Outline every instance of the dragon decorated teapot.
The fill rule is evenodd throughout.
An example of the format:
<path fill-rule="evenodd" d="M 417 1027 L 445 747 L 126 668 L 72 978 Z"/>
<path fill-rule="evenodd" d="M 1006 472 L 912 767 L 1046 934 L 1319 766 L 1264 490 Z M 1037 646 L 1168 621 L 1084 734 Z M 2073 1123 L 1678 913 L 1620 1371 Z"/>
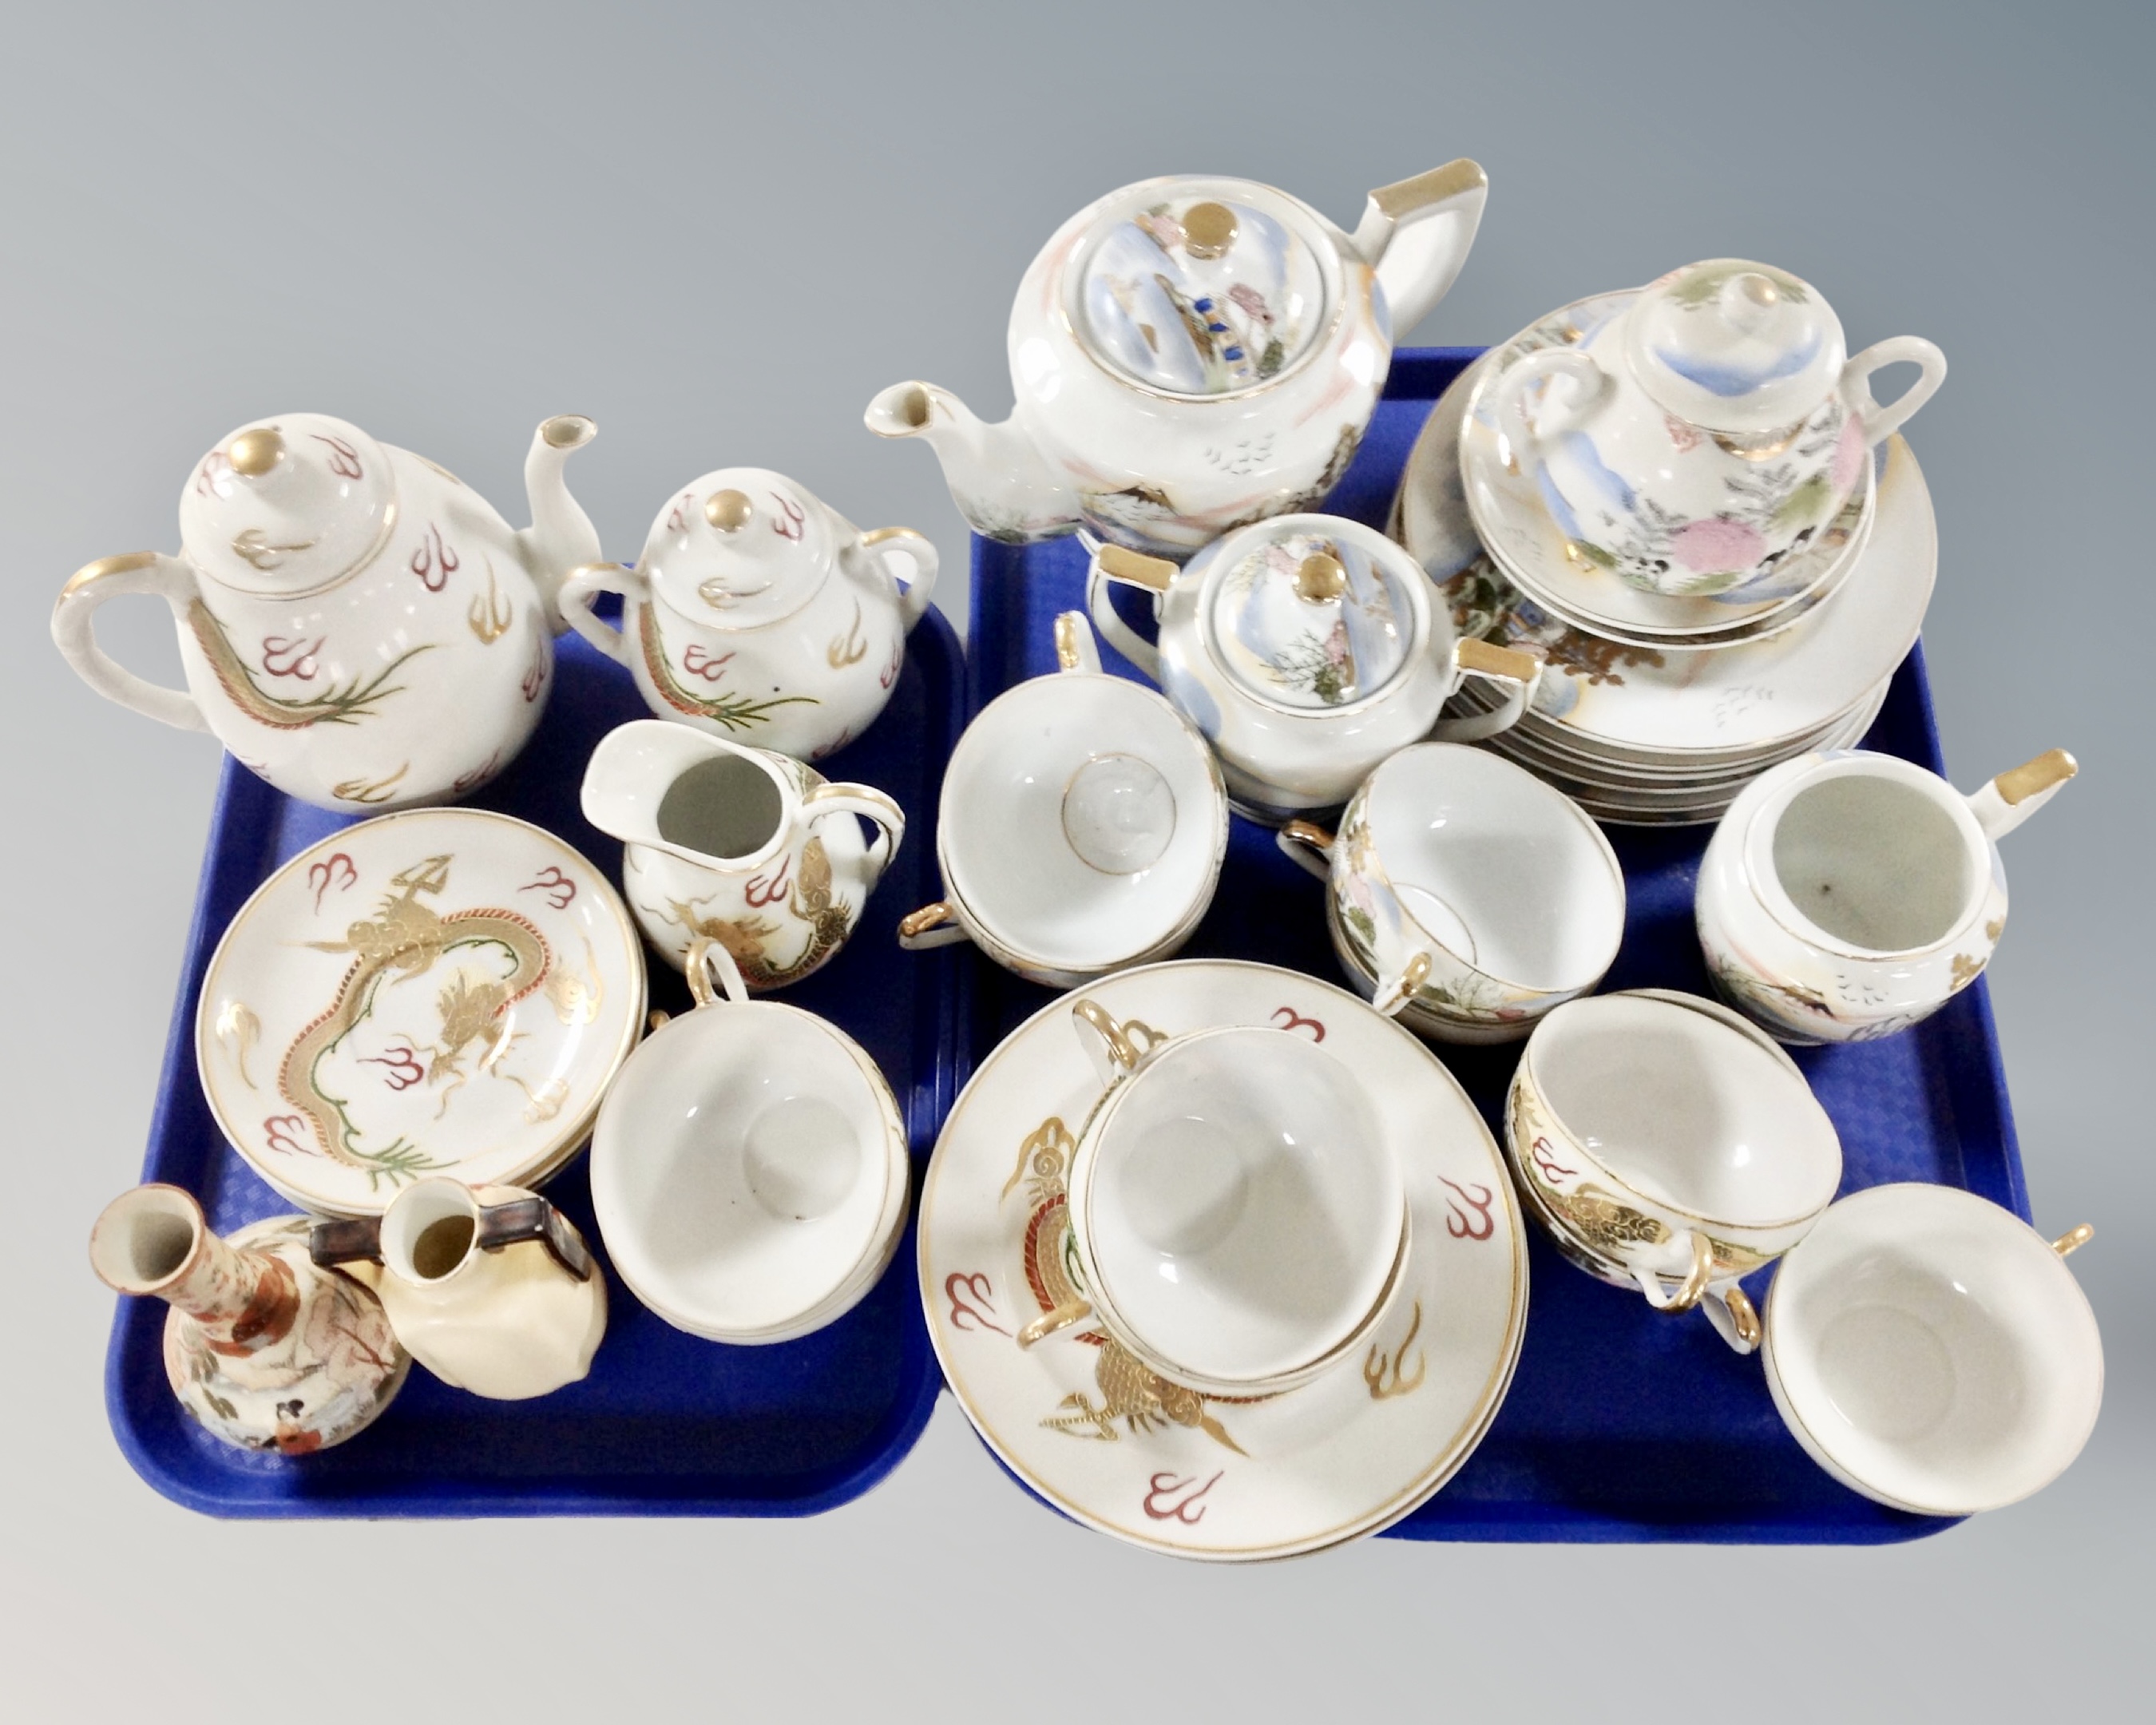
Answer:
<path fill-rule="evenodd" d="M 635 567 L 594 563 L 572 576 L 561 598 L 567 623 L 603 653 L 628 666 L 653 713 L 720 737 L 732 736 L 804 761 L 816 759 L 860 736 L 880 713 L 900 676 L 906 637 L 928 607 L 938 566 L 932 542 L 909 528 L 889 527 L 863 533 L 793 481 L 763 469 L 738 467 L 708 473 L 673 496 L 658 515 Z M 591 605 L 602 591 L 622 597 L 622 625 L 619 632 L 598 619 Z M 907 584 L 900 588 L 891 559 L 903 562 Z"/>
<path fill-rule="evenodd" d="M 1936 345 L 1914 336 L 1891 338 L 1849 357 L 1840 320 L 1812 285 L 1782 270 L 1744 260 L 1717 259 L 1685 266 L 1640 290 L 1621 312 L 1571 345 L 1545 348 L 1517 360 L 1491 382 L 1487 411 L 1534 480 L 1572 552 L 1648 593 L 1707 597 L 1748 591 L 1835 519 L 1856 490 L 1871 450 L 1909 419 L 1943 382 L 1947 363 Z M 1871 374 L 1897 362 L 1920 367 L 1918 380 L 1888 405 L 1873 399 Z"/>
<path fill-rule="evenodd" d="M 181 556 L 146 552 L 106 558 L 80 570 L 64 586 L 50 623 L 59 650 L 85 682 L 105 697 L 177 728 L 211 731 L 242 763 L 285 793 L 326 809 L 381 810 L 457 798 L 489 780 L 514 758 L 535 729 L 552 677 L 558 588 L 570 570 L 598 555 L 598 534 L 565 485 L 564 462 L 596 434 L 590 419 L 562 415 L 540 426 L 525 465 L 533 526 L 518 532 L 452 474 L 337 418 L 309 413 L 256 421 L 224 439 L 196 465 L 181 496 Z M 121 593 L 151 593 L 166 600 L 176 619 L 187 690 L 162 688 L 116 664 L 96 644 L 94 613 Z"/>
<path fill-rule="evenodd" d="M 1451 286 L 1471 249 L 1486 194 L 1487 178 L 1476 163 L 1461 159 L 1373 193 L 1352 238 L 1291 195 L 1247 180 L 1208 176 L 1168 176 L 1125 187 L 1078 212 L 1055 233 L 1022 278 L 1007 334 L 1017 407 L 1009 420 L 986 425 L 947 391 L 917 381 L 887 388 L 868 405 L 866 424 L 880 436 L 925 438 L 937 453 L 957 506 L 983 536 L 1021 543 L 1088 527 L 1103 540 L 1178 562 L 1239 525 L 1317 506 L 1352 459 L 1387 377 L 1395 330 L 1412 329 Z"/>

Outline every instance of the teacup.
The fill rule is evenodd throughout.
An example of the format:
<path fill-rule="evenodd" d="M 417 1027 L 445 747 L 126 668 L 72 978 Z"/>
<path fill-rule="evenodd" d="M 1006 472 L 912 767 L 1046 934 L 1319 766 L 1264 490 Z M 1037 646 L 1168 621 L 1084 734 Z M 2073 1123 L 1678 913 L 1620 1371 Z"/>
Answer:
<path fill-rule="evenodd" d="M 1615 957 L 1625 931 L 1625 892 L 1622 868 L 1599 827 L 1568 798 L 1507 760 L 1458 743 L 1426 742 L 1398 752 L 1369 774 L 1348 804 L 1337 836 L 1306 821 L 1289 822 L 1276 836 L 1281 850 L 1327 882 L 1328 920 L 1342 970 L 1378 1009 L 1435 1039 L 1470 1044 L 1517 1040 L 1552 1009 L 1594 988 Z"/>
<path fill-rule="evenodd" d="M 1553 1011 L 1537 1027 L 1517 1066 L 1507 1101 L 1505 1141 L 1518 1187 L 1562 1253 L 1578 1266 L 1616 1286 L 1638 1289 L 1656 1309 L 1677 1313 L 1703 1303 L 1722 1337 L 1741 1353 L 1757 1346 L 1760 1320 L 1738 1282 L 1802 1240 L 1832 1200 L 1841 1178 L 1842 1154 L 1836 1131 L 1792 1060 L 1771 1040 L 1722 1006 L 1671 991 L 1641 990 L 1573 1001 Z"/>
<path fill-rule="evenodd" d="M 745 1345 L 789 1341 L 831 1322 L 860 1301 L 879 1279 L 896 1250 L 908 1204 L 907 1135 L 894 1096 L 870 1056 L 844 1033 L 818 1016 L 772 1001 L 752 1001 L 723 945 L 700 939 L 687 972 L 697 1009 L 658 1027 L 624 1065 L 599 1111 L 591 1147 L 591 1187 L 597 1219 L 615 1269 L 643 1302 L 675 1327 L 711 1340 Z"/>
<path fill-rule="evenodd" d="M 1203 739 L 1162 696 L 1103 672 L 1084 615 L 1073 611 L 1055 619 L 1059 672 L 1019 684 L 984 708 L 963 735 L 945 771 L 937 839 L 946 897 L 902 919 L 901 943 L 916 951 L 968 939 L 998 963 L 1033 981 L 1067 988 L 1173 955 L 1209 906 L 1227 843 L 1228 808 L 1219 768 Z"/>
<path fill-rule="evenodd" d="M 1081 1293 L 1019 1331 L 1020 1347 L 1088 1320 L 1162 1378 L 1210 1395 L 1270 1396 L 1307 1384 L 1354 1355 L 1384 1311 L 1406 1255 L 1408 1218 L 1404 1179 L 1368 1098 L 1349 1070 L 1307 1040 L 1270 1026 L 1227 1026 L 1168 1039 L 1137 1021 L 1119 1022 L 1091 999 L 1073 1005 L 1073 1022 L 1107 1086 L 1078 1135 L 1069 1171 L 1070 1262 Z"/>
<path fill-rule="evenodd" d="M 2005 927 L 2008 889 L 1995 843 L 2046 803 L 2077 770 L 2072 756 L 2056 749 L 1996 778 L 1968 798 L 1926 769 L 1894 757 L 1861 751 L 1806 755 L 1765 773 L 1742 793 L 1722 819 L 1702 860 L 1696 896 L 1697 927 L 1717 988 L 1732 1004 L 1783 1042 L 1805 1045 L 1876 1040 L 1924 1019 L 1983 973 Z"/>
<path fill-rule="evenodd" d="M 1958 1188 L 1907 1183 L 1868 1189 L 1835 1203 L 1778 1268 L 1765 1304 L 1763 1358 L 1768 1385 L 1784 1423 L 1816 1462 L 1851 1489 L 1889 1506 L 1925 1515 L 1964 1515 L 2016 1502 L 2046 1485 L 2074 1461 L 2094 1425 L 2102 1394 L 2102 1342 L 2087 1300 L 2062 1259 L 2092 1235 L 2086 1224 L 2051 1242 L 2005 1209 Z"/>

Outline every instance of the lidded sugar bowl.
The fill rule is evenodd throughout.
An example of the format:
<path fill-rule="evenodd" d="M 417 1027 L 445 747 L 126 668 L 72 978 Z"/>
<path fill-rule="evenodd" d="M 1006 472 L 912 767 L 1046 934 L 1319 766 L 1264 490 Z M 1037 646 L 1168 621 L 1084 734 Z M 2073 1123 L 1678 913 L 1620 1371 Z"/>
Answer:
<path fill-rule="evenodd" d="M 1857 489 L 1869 451 L 1900 428 L 1944 381 L 1946 361 L 1935 344 L 1912 336 L 1891 338 L 1849 357 L 1840 319 L 1810 284 L 1767 264 L 1725 258 L 1686 265 L 1640 290 L 1625 309 L 1573 345 L 1546 348 L 1516 361 L 1491 383 L 1486 407 L 1576 556 L 1606 568 L 1640 590 L 1679 597 L 1738 593 L 1758 583 L 1835 518 Z M 1871 396 L 1871 375 L 1899 362 L 1920 367 L 1917 381 L 1885 407 Z"/>
<path fill-rule="evenodd" d="M 1251 525 L 1216 541 L 1182 567 L 1111 545 L 1097 548 L 1089 574 L 1088 605 L 1101 634 L 1154 682 L 1214 747 L 1234 805 L 1250 818 L 1272 824 L 1342 804 L 1373 768 L 1399 749 L 1431 737 L 1466 742 L 1502 732 L 1518 716 L 1542 668 L 1532 655 L 1457 636 L 1449 612 L 1413 557 L 1376 531 L 1349 519 L 1293 514 Z M 1159 620 L 1158 646 L 1143 639 L 1114 609 L 1111 583 L 1150 590 Z M 1440 719 L 1443 706 L 1468 675 L 1497 682 L 1503 697 L 1494 711 Z"/>
<path fill-rule="evenodd" d="M 83 679 L 105 697 L 177 728 L 210 730 L 242 763 L 288 795 L 332 810 L 385 809 L 454 798 L 476 788 L 513 760 L 536 726 L 552 673 L 557 593 L 567 572 L 598 555 L 598 537 L 563 481 L 566 458 L 596 434 L 590 419 L 558 416 L 538 428 L 525 468 L 533 526 L 519 532 L 447 470 L 330 416 L 305 413 L 254 422 L 222 440 L 193 470 L 181 497 L 182 555 L 137 552 L 93 562 L 67 582 L 51 619 L 55 644 Z M 164 598 L 176 619 L 187 691 L 164 689 L 117 665 L 96 644 L 92 617 L 105 601 L 126 593 Z"/>
<path fill-rule="evenodd" d="M 1352 238 L 1292 196 L 1250 180 L 1176 175 L 1126 186 L 1079 211 L 1055 234 L 1022 278 L 1007 332 L 1016 409 L 1003 424 L 984 424 L 945 389 L 916 381 L 891 386 L 870 403 L 865 423 L 880 436 L 925 438 L 937 454 L 957 506 L 983 536 L 1022 543 L 1088 526 L 1102 539 L 1178 560 L 1237 525 L 1315 506 L 1347 469 L 1385 382 L 1395 331 L 1411 329 L 1448 290 L 1470 251 L 1487 190 L 1481 167 L 1462 159 L 1373 193 Z"/>
<path fill-rule="evenodd" d="M 795 482 L 768 470 L 737 466 L 706 474 L 675 494 L 659 512 L 634 567 L 594 562 L 570 578 L 561 600 L 567 623 L 599 649 L 627 666 L 655 716 L 806 761 L 824 755 L 860 735 L 884 709 L 902 669 L 906 638 L 929 606 L 938 556 L 925 536 L 901 526 L 862 532 Z M 619 632 L 596 617 L 591 605 L 601 591 L 620 594 L 624 608 Z M 907 585 L 900 588 L 891 559 L 902 561 Z"/>

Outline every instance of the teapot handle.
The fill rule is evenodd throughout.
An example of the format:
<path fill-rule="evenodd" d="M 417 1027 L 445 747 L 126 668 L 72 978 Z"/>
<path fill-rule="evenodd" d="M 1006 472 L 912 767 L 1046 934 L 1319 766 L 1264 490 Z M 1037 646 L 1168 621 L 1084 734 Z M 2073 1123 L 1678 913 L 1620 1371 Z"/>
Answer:
<path fill-rule="evenodd" d="M 625 666 L 633 665 L 632 654 L 623 630 L 610 628 L 596 615 L 592 604 L 598 593 L 608 591 L 622 597 L 625 603 L 648 601 L 647 585 L 640 571 L 611 562 L 588 563 L 572 571 L 562 583 L 557 602 L 567 625 L 603 655 Z"/>
<path fill-rule="evenodd" d="M 1374 270 L 1389 308 L 1395 341 L 1404 338 L 1436 306 L 1457 278 L 1474 242 L 1487 195 L 1487 174 L 1476 162 L 1462 158 L 1369 193 L 1363 216 L 1353 237 L 1353 244 Z"/>
<path fill-rule="evenodd" d="M 1927 339 L 1901 336 L 1876 343 L 1847 360 L 1840 377 L 1844 399 L 1861 417 L 1867 444 L 1875 448 L 1902 427 L 1928 401 L 1944 380 L 1948 366 L 1942 350 Z M 1892 403 L 1881 406 L 1871 393 L 1870 378 L 1876 371 L 1897 362 L 1913 362 L 1921 367 L 1919 377 Z"/>
<path fill-rule="evenodd" d="M 872 870 L 870 890 L 898 851 L 906 829 L 906 817 L 897 803 L 882 791 L 861 784 L 826 783 L 810 791 L 803 799 L 803 810 L 812 822 L 827 814 L 841 813 L 861 816 L 878 829 L 877 836 L 870 845 L 867 853 Z"/>
<path fill-rule="evenodd" d="M 897 552 L 905 557 L 911 569 L 899 600 L 903 632 L 909 634 L 929 607 L 939 567 L 939 556 L 932 542 L 916 531 L 901 526 L 888 526 L 863 533 L 857 542 L 861 550 L 873 553 Z"/>
<path fill-rule="evenodd" d="M 1986 838 L 1994 842 L 2019 826 L 2051 798 L 2079 770 L 2074 757 L 2066 750 L 2055 748 L 2020 766 L 2001 773 L 1964 799 Z"/>
<path fill-rule="evenodd" d="M 81 568 L 65 583 L 51 617 L 51 634 L 64 659 L 91 688 L 110 701 L 178 729 L 206 732 L 212 728 L 192 693 L 164 687 L 129 671 L 106 655 L 96 643 L 93 622 L 95 612 L 108 600 L 123 594 L 147 593 L 164 598 L 177 619 L 185 621 L 187 605 L 198 597 L 193 572 L 177 558 L 151 551 L 107 557 Z"/>
<path fill-rule="evenodd" d="M 1087 607 L 1097 632 L 1146 677 L 1158 685 L 1161 679 L 1158 649 L 1129 627 L 1115 610 L 1107 589 L 1110 581 L 1140 587 L 1158 595 L 1165 593 L 1178 572 L 1175 565 L 1165 560 L 1147 557 L 1111 544 L 1098 546 L 1093 552 L 1087 578 Z"/>
<path fill-rule="evenodd" d="M 1509 728 L 1524 711 L 1543 669 L 1543 661 L 1528 653 L 1471 638 L 1456 641 L 1453 654 L 1455 665 L 1460 676 L 1475 675 L 1502 685 L 1506 692 L 1503 704 L 1492 711 L 1440 719 L 1429 734 L 1435 740 L 1464 742 L 1481 741 Z"/>

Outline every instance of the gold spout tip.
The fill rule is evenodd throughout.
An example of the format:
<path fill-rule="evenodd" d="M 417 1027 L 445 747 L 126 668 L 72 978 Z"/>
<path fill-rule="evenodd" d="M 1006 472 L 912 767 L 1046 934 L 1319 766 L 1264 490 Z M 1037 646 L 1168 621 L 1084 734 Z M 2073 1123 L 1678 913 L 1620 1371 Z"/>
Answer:
<path fill-rule="evenodd" d="M 2055 748 L 1999 776 L 1994 783 L 2000 797 L 2010 807 L 2076 776 L 2079 764 L 2070 752 L 2061 748 Z"/>
<path fill-rule="evenodd" d="M 593 440 L 598 434 L 595 422 L 583 415 L 567 414 L 549 418 L 541 427 L 541 437 L 552 448 L 565 450 L 578 449 Z"/>
<path fill-rule="evenodd" d="M 245 477 L 258 478 L 268 474 L 286 454 L 283 439 L 275 428 L 268 426 L 249 429 L 233 439 L 225 454 L 233 470 Z"/>

